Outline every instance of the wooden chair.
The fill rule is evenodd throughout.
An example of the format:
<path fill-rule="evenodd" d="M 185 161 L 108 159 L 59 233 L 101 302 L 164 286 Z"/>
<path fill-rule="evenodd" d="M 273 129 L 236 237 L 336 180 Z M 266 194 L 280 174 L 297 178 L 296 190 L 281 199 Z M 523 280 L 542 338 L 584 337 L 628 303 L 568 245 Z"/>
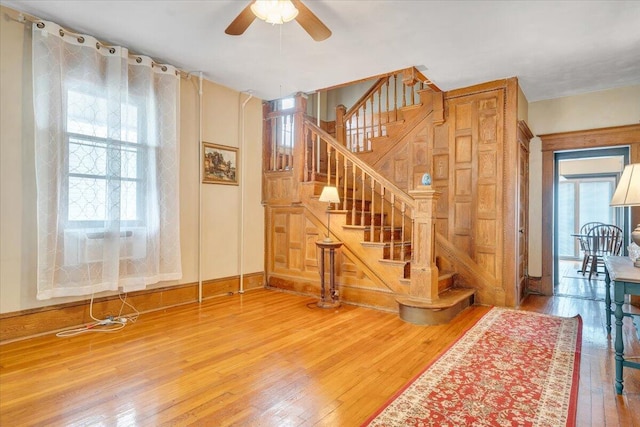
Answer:
<path fill-rule="evenodd" d="M 617 256 L 620 254 L 623 242 L 622 229 L 614 225 L 596 225 L 587 233 L 588 255 L 588 261 L 590 264 L 589 281 L 593 274 L 598 274 L 598 264 L 603 264 L 603 257 L 607 255 L 612 255 Z"/>
<path fill-rule="evenodd" d="M 582 225 L 579 232 L 580 236 L 578 240 L 580 247 L 580 249 L 583 253 L 583 259 L 580 271 L 584 277 L 588 265 L 589 257 L 589 245 L 586 237 L 592 228 L 598 225 L 605 225 L 601 222 L 589 222 Z"/>

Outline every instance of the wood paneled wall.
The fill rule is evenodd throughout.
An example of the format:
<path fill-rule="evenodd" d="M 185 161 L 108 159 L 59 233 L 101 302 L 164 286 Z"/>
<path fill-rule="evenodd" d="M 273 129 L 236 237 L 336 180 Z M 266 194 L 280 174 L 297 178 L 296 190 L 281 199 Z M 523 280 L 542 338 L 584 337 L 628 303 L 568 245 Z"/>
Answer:
<path fill-rule="evenodd" d="M 527 241 L 520 237 L 519 205 L 527 198 L 519 198 L 522 188 L 518 173 L 522 167 L 517 132 L 517 79 L 512 78 L 445 93 L 438 109 L 445 120 L 428 120 L 434 108 L 423 108 L 421 117 L 416 115 L 418 110 L 409 112 L 404 122 L 410 126 L 393 148 L 386 146 L 383 156 L 376 161 L 367 162 L 402 189 L 411 190 L 426 171 L 431 173 L 433 188 L 442 193 L 437 203 L 436 231 L 448 241 L 445 263 L 464 265 L 458 272 L 458 284 L 477 288 L 476 302 L 516 307 L 523 292 L 520 280 L 526 269 L 518 264 L 521 260 L 519 246 Z M 305 214 L 305 207 L 294 200 L 296 190 L 287 191 L 288 179 L 296 180 L 294 174 L 265 174 L 266 196 L 267 281 L 279 287 L 304 292 L 316 292 L 319 282 L 314 244 L 324 231 L 322 224 L 315 224 L 313 215 Z M 342 295 L 381 297 L 387 305 L 389 288 L 385 289 L 371 276 L 367 276 L 367 268 L 358 257 L 349 257 L 349 249 L 344 247 L 340 274 L 357 270 L 349 279 L 349 285 Z M 347 277 L 340 277 L 343 283 Z"/>

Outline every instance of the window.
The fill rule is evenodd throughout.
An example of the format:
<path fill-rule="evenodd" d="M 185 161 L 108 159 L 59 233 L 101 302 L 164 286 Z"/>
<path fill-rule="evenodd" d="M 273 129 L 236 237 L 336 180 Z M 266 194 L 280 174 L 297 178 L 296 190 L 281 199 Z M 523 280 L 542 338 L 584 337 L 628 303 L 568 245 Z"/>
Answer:
<path fill-rule="evenodd" d="M 595 221 L 607 224 L 617 224 L 614 208 L 609 207 L 609 202 L 614 192 L 616 183 L 615 176 L 601 176 L 603 177 L 562 178 L 558 186 L 558 255 L 563 258 L 579 258 L 584 255 L 580 252 L 578 242 L 571 234 L 578 233 L 582 224 Z"/>
<path fill-rule="evenodd" d="M 33 30 L 33 76 L 38 243 L 37 299 L 91 294 L 104 291 L 136 291 L 154 283 L 181 278 L 179 202 L 179 140 L 177 123 L 179 102 L 179 77 L 174 67 L 156 64 L 150 57 L 128 55 L 127 48 L 112 46 L 107 48 L 91 36 L 65 37 L 65 30 L 50 22 L 40 22 Z"/>
<path fill-rule="evenodd" d="M 66 213 L 66 228 L 91 227 L 101 227 L 108 216 L 106 210 L 114 207 L 119 210 L 119 219 L 127 225 L 142 225 L 144 207 L 142 171 L 144 167 L 145 151 L 139 140 L 138 106 L 132 103 L 122 104 L 121 111 L 120 134 L 109 139 L 107 102 L 106 98 L 70 89 L 67 93 L 67 118 L 66 122 L 68 150 L 67 181 L 68 191 L 65 203 Z M 108 206 L 109 194 L 120 197 Z"/>
<path fill-rule="evenodd" d="M 277 146 L 281 148 L 281 152 L 289 153 L 293 147 L 294 131 L 294 121 L 293 110 L 290 113 L 282 115 L 276 123 L 275 129 L 276 135 Z M 277 101 L 279 110 L 286 110 L 293 109 L 295 105 L 295 98 L 284 98 Z"/>

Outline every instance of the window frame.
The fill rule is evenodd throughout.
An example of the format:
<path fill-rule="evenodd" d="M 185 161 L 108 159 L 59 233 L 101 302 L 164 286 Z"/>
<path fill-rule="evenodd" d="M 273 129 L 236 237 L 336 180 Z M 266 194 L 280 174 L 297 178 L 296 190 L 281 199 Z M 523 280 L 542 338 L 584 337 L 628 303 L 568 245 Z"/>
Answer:
<path fill-rule="evenodd" d="M 61 202 L 63 229 L 67 230 L 82 229 L 90 229 L 98 232 L 104 230 L 106 219 L 86 220 L 70 219 L 71 190 L 70 190 L 71 178 L 84 178 L 108 181 L 109 161 L 116 156 L 122 161 L 122 155 L 117 154 L 124 148 L 134 149 L 136 157 L 136 177 L 123 177 L 121 165 L 118 174 L 111 179 L 117 179 L 121 182 L 135 182 L 136 218 L 120 220 L 121 226 L 129 228 L 145 226 L 146 196 L 145 192 L 146 182 L 144 171 L 148 162 L 148 154 L 149 148 L 146 142 L 147 129 L 141 118 L 144 114 L 145 103 L 134 97 L 128 98 L 126 104 L 121 105 L 133 106 L 137 111 L 137 143 L 123 140 L 68 131 L 69 123 L 69 92 L 73 91 L 96 99 L 100 98 L 105 99 L 95 90 L 87 90 L 87 83 L 81 82 L 66 89 L 65 107 L 67 114 L 64 133 L 65 137 L 64 169 L 62 186 L 67 189 Z M 96 147 L 103 145 L 105 152 L 105 174 L 88 174 L 72 172 L 70 161 L 71 145 L 74 144 L 73 139 Z"/>

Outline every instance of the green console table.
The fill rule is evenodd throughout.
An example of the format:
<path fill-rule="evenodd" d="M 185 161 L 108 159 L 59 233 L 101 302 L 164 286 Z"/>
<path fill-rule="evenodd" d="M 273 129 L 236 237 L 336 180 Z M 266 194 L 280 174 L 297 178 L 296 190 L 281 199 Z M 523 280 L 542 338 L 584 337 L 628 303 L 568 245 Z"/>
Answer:
<path fill-rule="evenodd" d="M 606 256 L 604 260 L 606 274 L 605 278 L 606 284 L 606 295 L 607 331 L 610 335 L 611 327 L 611 312 L 610 283 L 613 282 L 614 294 L 613 301 L 615 305 L 615 309 L 613 313 L 615 320 L 615 387 L 617 394 L 622 394 L 623 386 L 623 368 L 626 367 L 640 369 L 640 363 L 628 361 L 624 359 L 624 346 L 622 334 L 622 329 L 623 319 L 625 315 L 632 316 L 628 313 L 623 312 L 622 307 L 624 303 L 625 295 L 640 295 L 640 268 L 635 268 L 629 257 L 613 256 Z"/>

